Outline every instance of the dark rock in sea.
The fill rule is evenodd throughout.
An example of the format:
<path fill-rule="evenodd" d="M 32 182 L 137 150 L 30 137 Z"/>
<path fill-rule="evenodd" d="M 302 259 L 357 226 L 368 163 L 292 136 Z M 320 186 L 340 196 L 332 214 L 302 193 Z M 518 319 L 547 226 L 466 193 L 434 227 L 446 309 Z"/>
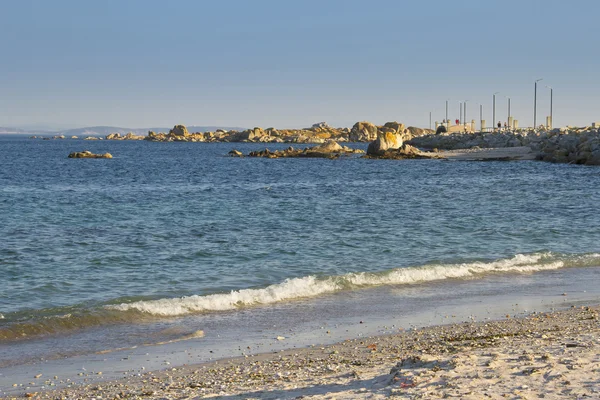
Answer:
<path fill-rule="evenodd" d="M 229 156 L 234 157 L 243 157 L 243 153 L 237 150 L 233 149 L 228 154 Z"/>
<path fill-rule="evenodd" d="M 114 157 L 109 153 L 99 154 L 95 154 L 89 151 L 85 151 L 81 152 L 73 152 L 68 155 L 68 158 L 104 158 L 109 159 Z"/>

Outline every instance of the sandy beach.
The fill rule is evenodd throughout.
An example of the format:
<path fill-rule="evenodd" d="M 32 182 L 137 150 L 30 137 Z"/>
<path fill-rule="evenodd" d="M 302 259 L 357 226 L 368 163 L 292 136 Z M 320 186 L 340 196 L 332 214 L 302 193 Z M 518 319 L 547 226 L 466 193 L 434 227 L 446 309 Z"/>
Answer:
<path fill-rule="evenodd" d="M 463 323 L 417 329 L 386 336 L 355 339 L 328 346 L 289 350 L 237 358 L 152 372 L 140 371 L 124 379 L 41 392 L 28 391 L 11 398 L 68 399 L 99 398 L 106 399 L 190 399 L 211 398 L 234 399 L 370 399 L 396 398 L 527 399 L 537 398 L 560 399 L 598 398 L 600 394 L 600 326 L 598 322 L 598 306 L 578 308 L 548 313 L 536 313 L 520 318 L 512 318 L 508 314 L 504 320 Z M 32 381 L 53 383 L 52 377 L 32 377 Z"/>

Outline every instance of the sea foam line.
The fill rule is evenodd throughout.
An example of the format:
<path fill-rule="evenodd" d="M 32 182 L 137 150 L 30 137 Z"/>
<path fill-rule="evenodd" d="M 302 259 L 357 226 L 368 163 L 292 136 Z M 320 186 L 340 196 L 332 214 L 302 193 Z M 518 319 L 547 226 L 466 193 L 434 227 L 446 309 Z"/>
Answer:
<path fill-rule="evenodd" d="M 104 306 L 110 310 L 126 311 L 133 310 L 158 316 L 177 316 L 208 311 L 224 311 L 252 305 L 266 305 L 294 299 L 312 297 L 358 287 L 388 285 L 413 284 L 450 279 L 471 278 L 491 273 L 530 273 L 573 266 L 599 265 L 600 254 L 593 254 L 573 256 L 554 256 L 550 253 L 537 253 L 525 255 L 518 254 L 510 258 L 487 262 L 476 262 L 455 264 L 427 265 L 416 267 L 400 268 L 378 273 L 361 272 L 323 278 L 312 276 L 287 279 L 283 282 L 258 289 L 243 289 L 227 293 L 202 296 L 196 295 L 179 298 L 168 298 Z"/>

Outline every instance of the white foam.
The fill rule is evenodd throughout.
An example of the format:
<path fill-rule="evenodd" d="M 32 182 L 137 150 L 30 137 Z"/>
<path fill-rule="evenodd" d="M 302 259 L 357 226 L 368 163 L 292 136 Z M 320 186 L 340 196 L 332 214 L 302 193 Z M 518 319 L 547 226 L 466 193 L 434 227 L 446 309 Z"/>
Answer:
<path fill-rule="evenodd" d="M 339 276 L 320 279 L 314 276 L 290 279 L 261 289 L 245 289 L 228 293 L 203 296 L 197 295 L 179 298 L 142 301 L 106 306 L 110 309 L 122 311 L 135 310 L 159 316 L 175 316 L 206 311 L 221 311 L 234 309 L 245 306 L 261 304 L 271 304 L 304 297 L 313 297 L 355 287 L 408 284 L 412 284 L 450 279 L 472 278 L 490 273 L 529 273 L 562 268 L 568 266 L 599 264 L 600 254 L 585 255 L 568 258 L 554 256 L 550 253 L 538 253 L 526 255 L 519 254 L 511 258 L 488 262 L 476 262 L 456 264 L 428 265 L 395 269 L 379 273 L 351 273 Z"/>

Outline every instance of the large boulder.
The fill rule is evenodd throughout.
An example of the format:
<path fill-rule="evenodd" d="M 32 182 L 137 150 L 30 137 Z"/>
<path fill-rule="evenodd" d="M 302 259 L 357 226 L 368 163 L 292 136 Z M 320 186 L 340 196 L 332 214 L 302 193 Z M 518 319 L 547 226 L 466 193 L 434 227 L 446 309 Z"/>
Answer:
<path fill-rule="evenodd" d="M 396 133 L 401 134 L 405 133 L 405 126 L 403 123 L 399 123 L 395 121 L 391 122 L 386 122 L 382 127 L 387 128 L 392 130 Z"/>
<path fill-rule="evenodd" d="M 378 130 L 376 126 L 369 122 L 364 121 L 362 122 L 358 122 L 354 125 L 350 131 L 349 136 L 349 141 L 354 142 L 363 142 L 372 141 L 377 139 L 377 134 Z"/>
<path fill-rule="evenodd" d="M 264 141 L 263 138 L 268 135 L 263 129 L 259 127 L 256 127 L 248 132 L 248 140 L 253 141 Z"/>
<path fill-rule="evenodd" d="M 169 131 L 169 135 L 174 136 L 187 136 L 190 134 L 189 133 L 185 125 L 175 125 L 174 128 Z"/>
<path fill-rule="evenodd" d="M 377 137 L 377 139 L 369 144 L 367 151 L 367 155 L 379 156 L 386 152 L 387 150 L 398 149 L 402 146 L 403 142 L 401 134 L 389 132 L 380 132 Z"/>
<path fill-rule="evenodd" d="M 324 143 L 319 145 L 312 148 L 310 149 L 313 151 L 325 153 L 336 153 L 343 152 L 344 148 L 335 141 L 333 140 L 328 140 Z"/>
<path fill-rule="evenodd" d="M 405 139 L 405 140 L 409 140 L 412 138 L 427 135 L 433 133 L 434 133 L 434 131 L 429 129 L 426 129 L 410 126 L 406 128 Z"/>

